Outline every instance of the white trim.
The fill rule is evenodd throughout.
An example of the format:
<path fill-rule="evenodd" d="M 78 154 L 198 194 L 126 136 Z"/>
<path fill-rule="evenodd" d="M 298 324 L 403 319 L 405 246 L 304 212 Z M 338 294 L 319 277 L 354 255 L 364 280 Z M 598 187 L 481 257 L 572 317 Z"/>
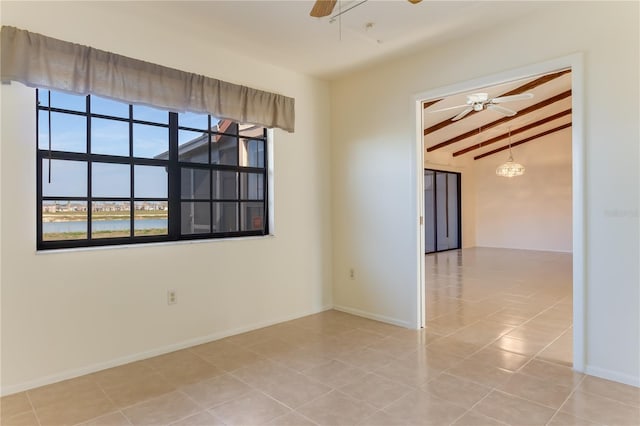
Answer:
<path fill-rule="evenodd" d="M 563 250 L 543 248 L 518 248 L 501 246 L 481 245 L 477 245 L 473 248 L 481 248 L 500 249 L 517 250 L 530 251 L 545 252 L 549 252 L 565 254 L 572 254 L 574 250 Z"/>
<path fill-rule="evenodd" d="M 609 380 L 626 384 L 632 386 L 640 388 L 640 377 L 624 374 L 622 373 L 587 365 L 585 369 L 586 374 Z"/>
<path fill-rule="evenodd" d="M 339 305 L 334 305 L 333 308 L 335 310 L 370 319 L 402 327 L 412 329 L 414 328 L 411 322 L 399 319 L 376 314 L 370 312 Z"/>
<path fill-rule="evenodd" d="M 275 236 L 275 186 L 274 181 L 275 177 L 274 170 L 274 129 L 269 128 L 267 131 L 267 139 L 266 143 L 267 153 L 267 186 L 268 184 L 267 193 L 268 197 L 267 202 L 269 234 L 271 236 Z"/>
<path fill-rule="evenodd" d="M 573 251 L 573 368 L 577 371 L 585 371 L 586 361 L 586 290 L 587 286 L 586 267 L 587 246 L 585 237 L 586 233 L 586 209 L 585 190 L 586 182 L 584 120 L 584 57 L 582 53 L 577 53 L 567 58 L 572 70 L 572 198 L 572 229 L 573 239 L 572 243 Z"/>
<path fill-rule="evenodd" d="M 418 329 L 426 327 L 426 319 L 427 315 L 426 311 L 425 258 L 425 240 L 424 236 L 425 232 L 424 217 L 424 161 L 423 112 L 422 99 L 414 96 L 411 101 L 412 103 L 412 108 L 415 112 L 414 119 L 414 127 L 416 131 L 416 140 L 421 142 L 415 144 L 414 155 L 413 168 L 412 172 L 416 178 L 413 181 L 414 189 L 414 193 L 416 193 L 414 211 L 415 215 L 414 222 L 417 228 L 417 278 L 417 296 L 414 318 L 414 328 Z"/>
<path fill-rule="evenodd" d="M 422 101 L 445 97 L 483 87 L 502 84 L 516 80 L 533 77 L 571 67 L 572 89 L 572 186 L 573 265 L 573 369 L 581 372 L 585 370 L 585 327 L 586 305 L 585 292 L 586 284 L 585 261 L 586 257 L 585 224 L 586 205 L 585 200 L 585 151 L 584 128 L 584 66 L 583 53 L 579 52 L 574 54 L 458 83 L 417 93 L 413 97 L 414 111 L 422 115 Z M 422 118 L 415 122 L 416 129 L 415 152 L 420 152 L 414 160 L 424 154 L 424 138 L 422 134 Z M 421 200 L 423 188 L 422 176 L 414 172 L 415 195 L 413 200 Z M 417 297 L 422 297 L 425 290 L 425 274 L 419 272 Z M 423 271 L 424 254 L 416 265 L 417 270 Z M 424 323 L 425 314 L 424 309 L 419 309 L 418 313 L 423 315 L 419 322 Z M 419 231 L 419 239 L 424 240 L 423 232 Z M 418 206 L 422 213 L 423 206 Z M 423 247 L 424 241 L 418 246 Z"/>
<path fill-rule="evenodd" d="M 334 307 L 329 305 L 306 313 L 287 316 L 276 320 L 266 321 L 260 322 L 230 330 L 214 333 L 209 335 L 191 339 L 146 351 L 117 358 L 107 361 L 76 369 L 68 370 L 62 372 L 14 385 L 4 387 L 0 389 L 0 396 L 5 396 L 65 380 L 74 378 L 88 374 L 157 356 L 217 340 L 242 333 L 251 331 L 266 327 L 283 322 L 292 320 L 330 310 Z"/>

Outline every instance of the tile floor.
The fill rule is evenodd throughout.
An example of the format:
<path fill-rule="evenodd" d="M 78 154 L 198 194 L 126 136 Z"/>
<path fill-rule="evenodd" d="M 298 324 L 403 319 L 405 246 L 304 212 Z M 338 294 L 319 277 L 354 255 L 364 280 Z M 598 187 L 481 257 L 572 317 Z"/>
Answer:
<path fill-rule="evenodd" d="M 572 334 L 571 256 L 565 254 L 488 249 L 472 249 L 427 256 L 427 328 L 417 332 L 333 311 L 329 311 L 191 348 L 5 397 L 1 399 L 2 425 L 240 425 L 499 425 L 640 425 L 640 389 L 572 372 L 571 366 Z"/>

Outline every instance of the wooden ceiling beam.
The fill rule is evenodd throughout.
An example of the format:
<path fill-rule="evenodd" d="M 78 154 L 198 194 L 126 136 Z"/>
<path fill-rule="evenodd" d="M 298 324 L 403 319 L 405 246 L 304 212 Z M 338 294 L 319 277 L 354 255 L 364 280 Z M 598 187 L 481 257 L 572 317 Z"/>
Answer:
<path fill-rule="evenodd" d="M 567 123 L 557 127 L 518 141 L 511 144 L 511 148 L 525 143 L 542 137 L 556 132 L 572 126 L 572 123 Z M 497 153 L 505 150 L 509 149 L 509 145 L 501 147 L 474 157 L 474 161 Z"/>
<path fill-rule="evenodd" d="M 549 116 L 537 121 L 503 134 L 455 152 L 451 155 L 455 157 L 486 146 L 507 138 L 529 130 L 540 126 L 567 115 L 570 115 L 572 111 L 570 108 L 559 113 Z"/>
<path fill-rule="evenodd" d="M 504 117 L 482 126 L 482 130 L 486 130 L 508 122 L 514 119 L 538 110 L 568 97 L 571 96 L 571 90 L 568 90 L 531 106 L 523 109 L 516 115 L 512 117 Z M 475 129 L 435 145 L 427 148 L 427 152 L 431 152 L 463 140 L 471 136 L 478 134 L 478 130 Z"/>
<path fill-rule="evenodd" d="M 424 109 L 428 108 L 436 103 L 440 102 L 443 99 L 436 99 L 438 100 L 427 101 L 423 103 L 423 107 Z"/>
<path fill-rule="evenodd" d="M 541 85 L 549 82 L 566 74 L 571 72 L 571 68 L 566 70 L 561 71 L 554 73 L 545 75 L 537 79 L 523 85 L 513 90 L 508 92 L 499 96 L 509 96 L 519 94 L 530 90 Z"/>
<path fill-rule="evenodd" d="M 499 95 L 502 96 L 507 96 L 524 93 L 525 92 L 541 85 L 549 82 L 566 74 L 572 71 L 569 69 L 545 75 L 530 82 L 520 86 L 506 93 Z M 447 119 L 424 130 L 424 135 L 427 135 L 454 123 L 451 119 Z M 464 119 L 469 117 L 478 112 L 472 111 L 463 118 Z M 425 103 L 424 109 L 432 106 Z M 459 122 L 460 120 L 455 121 Z"/>

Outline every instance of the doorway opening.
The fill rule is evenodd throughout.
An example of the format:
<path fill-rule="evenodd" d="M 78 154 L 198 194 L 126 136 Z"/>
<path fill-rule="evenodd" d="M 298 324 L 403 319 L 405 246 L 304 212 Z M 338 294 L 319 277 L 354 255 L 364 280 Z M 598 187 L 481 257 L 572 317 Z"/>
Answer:
<path fill-rule="evenodd" d="M 582 56 L 578 54 L 417 94 L 414 98 L 416 110 L 416 162 L 421 173 L 428 163 L 443 165 L 447 170 L 474 169 L 473 161 L 501 152 L 496 158 L 494 167 L 503 162 L 509 152 L 504 150 L 556 132 L 570 135 L 570 164 L 568 173 L 570 177 L 569 212 L 570 247 L 566 259 L 557 262 L 567 265 L 569 272 L 569 296 L 549 307 L 549 314 L 540 318 L 550 322 L 566 320 L 566 314 L 570 317 L 571 325 L 563 334 L 563 341 L 572 347 L 572 368 L 584 372 L 584 267 L 585 249 L 583 231 L 585 211 L 584 204 L 584 156 L 583 125 Z M 538 97 L 542 101 L 549 101 L 548 105 L 541 105 L 538 110 L 562 100 L 563 108 L 543 116 L 520 123 L 514 132 L 512 128 L 506 129 L 506 120 L 492 126 L 493 121 L 477 124 L 459 135 L 451 134 L 434 144 L 425 144 L 424 109 L 444 99 L 451 98 L 451 104 L 441 103 L 442 110 L 454 106 L 460 101 L 455 96 L 481 93 L 484 88 L 503 86 L 502 96 L 511 96 L 509 85 L 535 87 L 536 82 L 557 73 L 567 73 L 570 85 L 568 90 Z M 417 287 L 418 327 L 425 327 L 430 316 L 427 311 L 430 288 L 426 287 L 426 279 L 433 279 L 433 264 L 425 265 L 425 257 L 429 244 L 426 229 L 429 224 L 426 207 L 428 194 L 424 174 L 416 174 L 416 190 L 419 244 L 418 271 L 419 280 Z M 476 260 L 486 256 L 511 256 L 506 252 L 497 253 L 502 249 L 498 244 L 485 252 L 475 254 Z M 451 253 L 464 253 L 465 248 L 478 247 L 464 224 L 465 238 L 460 251 Z M 558 260 L 552 255 L 540 254 L 544 249 L 532 248 L 539 251 L 532 256 L 540 261 L 553 263 Z M 467 165 L 454 164 L 449 159 L 471 153 L 471 159 Z M 520 286 L 521 293 L 515 291 L 511 300 L 517 302 L 530 296 L 524 290 L 528 284 Z M 461 201 L 461 221 L 470 224 L 464 205 L 471 199 L 464 195 Z M 428 149 L 437 146 L 450 146 L 450 152 L 430 153 Z M 505 273 L 499 276 L 518 279 L 517 271 L 509 271 L 514 274 Z M 528 107 L 514 105 L 514 109 L 520 114 Z M 472 115 L 483 114 L 482 109 L 473 109 Z M 482 137 L 483 127 L 494 127 Z M 527 247 L 506 247 L 507 250 L 527 249 Z M 481 269 L 490 263 L 484 262 L 477 265 Z M 562 307 L 570 308 L 563 314 L 559 313 Z M 527 226 L 521 225 L 523 231 L 532 231 Z M 466 139 L 465 146 L 454 145 Z M 459 262 L 460 256 L 456 255 L 451 261 Z M 516 319 L 509 316 L 504 322 L 511 321 Z M 514 133 L 521 134 L 517 139 L 512 137 Z M 562 117 L 569 122 L 558 122 Z M 502 262 L 497 268 L 506 268 Z M 437 253 L 428 256 L 443 256 Z M 516 157 L 520 152 L 514 151 Z"/>

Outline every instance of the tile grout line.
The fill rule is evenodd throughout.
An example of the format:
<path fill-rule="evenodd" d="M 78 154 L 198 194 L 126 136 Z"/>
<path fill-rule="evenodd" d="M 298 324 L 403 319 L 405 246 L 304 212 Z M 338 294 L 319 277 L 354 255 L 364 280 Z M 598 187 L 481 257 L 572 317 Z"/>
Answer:
<path fill-rule="evenodd" d="M 561 301 L 558 301 L 553 305 L 545 309 L 526 321 L 520 325 L 513 328 L 513 329 L 491 341 L 465 357 L 463 357 L 463 360 L 466 360 L 477 354 L 479 352 L 487 348 L 498 340 L 514 330 L 522 326 L 531 321 L 540 315 L 546 312 L 556 306 Z M 532 361 L 539 354 L 548 348 L 552 344 L 560 338 L 572 325 L 563 331 L 558 337 L 554 339 L 547 345 L 531 356 L 527 355 L 521 354 L 516 353 L 517 355 L 522 355 L 531 358 L 524 365 L 519 368 L 516 372 L 523 368 Z M 459 331 L 476 324 L 483 320 L 481 319 L 458 330 Z M 448 337 L 457 332 L 456 331 L 444 337 Z M 515 352 L 504 350 L 508 352 L 515 353 Z"/>
<path fill-rule="evenodd" d="M 586 376 L 586 373 L 578 372 L 573 369 L 573 364 L 571 367 L 563 365 L 537 358 L 537 357 L 559 339 L 560 339 L 565 332 L 569 330 L 573 326 L 571 326 L 566 329 L 556 338 L 548 344 L 531 356 L 529 360 L 516 371 L 520 372 L 528 365 L 535 360 L 543 363 L 566 368 L 570 368 L 572 372 Z M 528 376 L 533 377 L 525 373 L 521 373 Z"/>
<path fill-rule="evenodd" d="M 110 412 L 112 413 L 119 412 L 131 426 L 132 423 L 131 421 L 124 413 L 121 409 L 111 398 L 100 383 L 92 377 L 92 382 L 97 386 L 107 399 L 113 406 L 117 410 Z M 78 423 L 78 425 L 85 423 L 91 420 L 96 419 L 105 415 L 110 414 L 106 413 L 99 416 L 89 419 L 85 420 L 82 422 Z"/>
<path fill-rule="evenodd" d="M 196 405 L 200 410 L 198 412 L 189 414 L 183 417 L 177 419 L 168 424 L 170 425 L 188 418 L 207 411 L 207 407 L 204 407 L 193 398 L 187 393 L 183 391 L 181 387 L 177 388 L 176 388 L 175 392 L 181 394 Z M 202 382 L 202 381 L 198 381 L 200 382 L 192 383 L 194 384 Z M 204 379 L 206 380 L 202 380 L 205 381 L 208 379 Z"/>
<path fill-rule="evenodd" d="M 42 424 L 40 420 L 34 405 L 29 394 L 29 391 L 25 391 L 25 394 L 29 403 L 33 413 L 34 413 L 34 417 L 35 417 L 38 424 L 38 426 L 42 426 Z"/>
<path fill-rule="evenodd" d="M 293 408 L 281 401 L 265 393 L 265 392 L 249 383 L 239 377 L 234 375 L 230 372 L 229 374 L 237 380 L 243 383 L 248 386 L 254 391 L 260 392 L 267 397 L 288 408 L 291 412 L 295 412 L 301 415 L 306 418 L 307 417 L 297 412 L 297 408 L 294 408 Z M 337 389 L 325 384 L 315 380 L 303 374 L 303 373 L 292 370 L 294 374 L 300 374 L 307 378 L 325 386 L 326 386 L 331 390 L 325 392 L 318 396 L 309 400 L 302 404 L 298 408 L 299 408 L 326 395 Z M 228 402 L 232 400 L 228 400 L 223 403 L 217 404 L 216 407 L 217 407 Z M 214 407 L 209 408 L 213 409 Z"/>
<path fill-rule="evenodd" d="M 465 413 L 451 423 L 452 425 L 457 421 L 463 417 L 468 413 L 469 413 L 475 408 L 483 401 L 490 396 L 493 392 L 498 390 L 496 388 L 492 387 L 486 395 L 485 395 L 468 409 Z M 486 417 L 505 425 L 509 425 L 499 420 L 494 418 L 483 413 L 478 413 Z"/>
<path fill-rule="evenodd" d="M 578 389 L 587 376 L 585 374 L 580 380 L 577 385 L 573 388 L 569 394 L 558 408 L 554 414 L 551 418 L 547 423 L 547 426 L 559 413 L 563 412 L 561 410 Z M 574 416 L 575 417 L 579 418 L 580 417 Z"/>
<path fill-rule="evenodd" d="M 637 409 L 635 410 L 640 410 L 640 405 L 636 405 L 632 404 L 616 399 L 603 395 L 592 392 L 587 391 L 583 389 L 578 389 L 578 386 L 576 386 L 575 391 L 579 391 L 586 394 L 600 398 L 605 399 L 609 401 L 618 403 L 627 407 Z M 595 376 L 590 376 L 585 374 L 583 382 L 588 377 L 597 377 Z M 581 380 L 580 385 L 582 382 Z M 605 380 L 607 379 L 602 379 Z"/>

